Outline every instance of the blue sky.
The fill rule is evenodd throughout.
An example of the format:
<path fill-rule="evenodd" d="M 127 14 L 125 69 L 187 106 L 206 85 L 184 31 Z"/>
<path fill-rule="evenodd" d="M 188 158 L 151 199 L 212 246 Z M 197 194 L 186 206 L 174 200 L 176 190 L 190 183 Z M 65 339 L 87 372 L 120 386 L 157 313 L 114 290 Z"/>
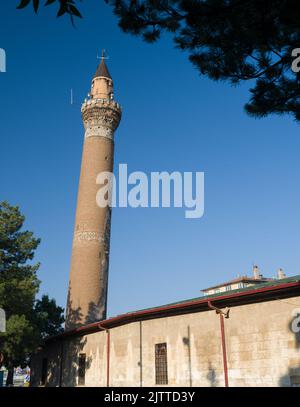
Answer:
<path fill-rule="evenodd" d="M 82 8 L 84 18 L 74 30 L 67 18 L 55 19 L 55 8 L 49 7 L 35 16 L 31 8 L 21 11 L 15 10 L 16 1 L 5 1 L 0 4 L 0 47 L 5 49 L 7 56 L 7 73 L 0 73 L 1 150 L 0 171 L 0 199 L 20 206 L 27 219 L 26 227 L 43 239 L 35 257 L 40 263 L 41 292 L 56 298 L 60 305 L 65 306 L 83 135 L 80 105 L 89 90 L 91 79 L 98 62 L 95 56 L 105 47 L 110 58 L 108 64 L 115 86 L 115 98 L 123 107 L 122 121 L 116 135 L 115 165 L 127 162 L 129 171 L 205 171 L 205 215 L 200 219 L 185 219 L 183 209 L 137 209 L 117 208 L 113 210 L 112 225 L 108 312 L 110 316 L 134 310 L 199 296 L 201 288 L 251 272 L 252 263 L 257 263 L 266 276 L 274 276 L 278 267 L 283 267 L 288 275 L 299 274 L 300 263 L 299 238 L 300 222 L 299 161 L 300 141 L 299 126 L 289 117 L 272 117 L 260 120 L 249 118 L 242 110 L 248 98 L 247 85 L 236 88 L 202 78 L 189 62 L 186 54 L 174 49 L 172 42 L 166 37 L 156 44 L 150 45 L 121 32 L 110 8 L 101 1 L 85 2 Z M 73 88 L 75 104 L 70 104 L 70 88 Z"/>

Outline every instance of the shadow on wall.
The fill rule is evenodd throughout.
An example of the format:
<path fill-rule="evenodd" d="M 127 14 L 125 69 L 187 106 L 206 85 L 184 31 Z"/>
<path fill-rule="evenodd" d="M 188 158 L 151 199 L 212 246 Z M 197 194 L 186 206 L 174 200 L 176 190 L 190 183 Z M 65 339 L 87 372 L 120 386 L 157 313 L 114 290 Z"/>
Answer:
<path fill-rule="evenodd" d="M 209 360 L 208 367 L 207 379 L 210 383 L 210 387 L 217 387 L 218 385 L 218 381 L 216 371 L 212 366 L 211 362 Z"/>
<path fill-rule="evenodd" d="M 69 281 L 69 286 L 67 299 L 66 320 L 66 330 L 76 329 L 76 327 L 84 325 L 103 320 L 106 318 L 106 311 L 107 293 L 105 289 L 106 285 L 106 281 L 104 281 L 102 285 L 101 291 L 99 295 L 99 300 L 97 303 L 93 302 L 89 302 L 88 311 L 86 315 L 82 312 L 81 308 L 77 308 L 72 305 L 71 294 L 72 289 L 71 284 Z"/>
<path fill-rule="evenodd" d="M 279 387 L 300 387 L 300 361 L 294 366 L 289 366 L 286 374 L 281 377 L 279 381 Z M 298 350 L 299 354 L 298 362 L 300 358 L 300 314 L 297 314 L 292 318 L 288 324 L 288 328 L 294 335 L 294 340 L 292 344 L 291 342 L 291 347 Z M 293 364 L 290 362 L 289 360 L 289 364 Z"/>
<path fill-rule="evenodd" d="M 83 377 L 83 382 L 80 383 L 80 378 L 79 369 L 83 370 L 83 366 L 79 366 L 80 353 L 81 355 L 87 340 L 80 337 L 75 337 L 65 341 L 61 341 L 62 353 L 62 367 L 59 367 L 60 381 L 59 385 L 63 387 L 74 387 L 78 385 L 84 385 L 84 374 Z M 86 356 L 84 360 L 84 367 L 84 371 L 88 370 L 91 366 L 92 358 L 91 356 Z"/>
<path fill-rule="evenodd" d="M 85 372 L 90 368 L 92 361 L 92 355 L 86 355 L 84 349 L 87 342 L 86 337 L 77 335 L 70 336 L 72 337 L 59 338 L 51 342 L 46 343 L 40 359 L 42 365 L 44 357 L 48 359 L 48 362 L 46 378 L 44 385 L 47 387 L 59 386 L 66 387 L 73 387 L 85 384 Z M 68 310 L 69 330 L 75 329 L 92 321 L 95 322 L 95 316 L 97 313 L 98 307 L 92 301 L 89 305 L 89 311 L 83 323 L 79 321 L 83 321 L 83 316 L 80 308 L 74 309 L 69 301 L 68 306 Z M 43 374 L 41 369 L 41 379 Z"/>
<path fill-rule="evenodd" d="M 183 340 L 183 344 L 187 347 L 188 357 L 188 373 L 189 381 L 189 385 L 191 388 L 193 384 L 192 379 L 192 373 L 191 354 L 191 338 L 190 331 L 190 327 L 188 324 L 187 331 L 187 337 L 183 337 L 182 342 Z"/>
<path fill-rule="evenodd" d="M 188 368 L 189 386 L 192 387 L 193 385 L 192 369 L 191 350 L 191 338 L 190 327 L 188 324 L 187 331 L 187 336 L 182 338 L 183 344 L 186 346 L 187 350 L 188 364 Z M 217 387 L 218 385 L 218 381 L 216 371 L 212 366 L 211 362 L 209 360 L 208 365 L 208 369 L 207 367 L 208 372 L 206 377 L 210 384 L 210 387 Z"/>

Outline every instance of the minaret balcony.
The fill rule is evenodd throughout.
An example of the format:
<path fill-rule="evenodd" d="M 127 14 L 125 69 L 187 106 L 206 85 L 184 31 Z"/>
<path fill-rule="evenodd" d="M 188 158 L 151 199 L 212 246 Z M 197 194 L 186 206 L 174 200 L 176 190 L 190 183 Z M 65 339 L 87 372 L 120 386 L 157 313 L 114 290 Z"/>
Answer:
<path fill-rule="evenodd" d="M 117 102 L 112 99 L 107 99 L 109 98 L 104 99 L 100 98 L 94 98 L 90 99 L 84 99 L 86 100 L 82 103 L 81 110 L 82 111 L 89 106 L 100 105 L 104 107 L 114 107 L 121 110 L 121 106 Z"/>

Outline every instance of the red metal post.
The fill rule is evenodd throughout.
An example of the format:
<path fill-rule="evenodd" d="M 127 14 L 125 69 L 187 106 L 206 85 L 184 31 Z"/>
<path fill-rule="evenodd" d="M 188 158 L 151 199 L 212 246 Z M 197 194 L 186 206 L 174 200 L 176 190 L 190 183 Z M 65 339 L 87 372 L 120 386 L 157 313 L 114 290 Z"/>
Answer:
<path fill-rule="evenodd" d="M 228 387 L 228 374 L 227 359 L 226 346 L 225 333 L 224 322 L 224 318 L 223 314 L 219 313 L 220 319 L 221 334 L 222 344 L 223 361 L 224 373 L 224 377 L 225 387 Z"/>
<path fill-rule="evenodd" d="M 224 377 L 225 387 L 229 387 L 228 380 L 228 372 L 227 361 L 226 344 L 225 335 L 224 318 L 224 314 L 226 318 L 229 318 L 229 313 L 230 309 L 225 309 L 225 311 L 224 311 L 217 307 L 213 305 L 212 304 L 208 299 L 207 303 L 209 308 L 216 311 L 217 315 L 218 313 L 220 317 L 221 338 L 222 351 L 223 357 L 223 361 Z"/>
<path fill-rule="evenodd" d="M 109 330 L 105 331 L 107 332 L 107 387 L 109 387 L 110 383 L 110 332 Z"/>

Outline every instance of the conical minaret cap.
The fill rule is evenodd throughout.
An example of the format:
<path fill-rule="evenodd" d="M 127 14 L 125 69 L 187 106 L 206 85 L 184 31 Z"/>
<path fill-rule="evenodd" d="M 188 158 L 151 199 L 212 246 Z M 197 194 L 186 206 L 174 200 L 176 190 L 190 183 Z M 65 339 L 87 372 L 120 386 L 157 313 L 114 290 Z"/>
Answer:
<path fill-rule="evenodd" d="M 101 61 L 98 67 L 94 76 L 94 78 L 100 77 L 104 77 L 110 79 L 112 79 L 108 69 L 105 62 L 104 58 L 104 50 L 102 53 Z"/>

